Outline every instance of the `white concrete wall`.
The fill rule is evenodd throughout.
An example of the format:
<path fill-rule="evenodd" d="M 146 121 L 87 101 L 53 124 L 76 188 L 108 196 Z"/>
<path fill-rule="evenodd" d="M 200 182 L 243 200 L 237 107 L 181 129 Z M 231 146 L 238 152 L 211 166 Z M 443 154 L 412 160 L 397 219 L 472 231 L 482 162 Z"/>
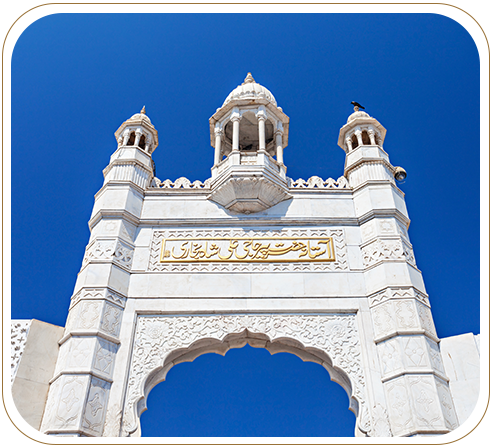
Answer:
<path fill-rule="evenodd" d="M 460 424 L 463 424 L 473 411 L 476 405 L 479 396 L 480 388 L 480 364 L 479 335 L 475 336 L 471 333 L 448 337 L 440 341 L 440 346 L 445 372 L 450 380 L 449 385 L 456 411 Z"/>
<path fill-rule="evenodd" d="M 17 367 L 12 386 L 12 393 L 14 402 L 21 416 L 34 428 L 39 430 L 49 389 L 49 381 L 52 379 L 59 350 L 58 342 L 63 335 L 64 328 L 36 320 L 30 320 L 27 336 Z"/>

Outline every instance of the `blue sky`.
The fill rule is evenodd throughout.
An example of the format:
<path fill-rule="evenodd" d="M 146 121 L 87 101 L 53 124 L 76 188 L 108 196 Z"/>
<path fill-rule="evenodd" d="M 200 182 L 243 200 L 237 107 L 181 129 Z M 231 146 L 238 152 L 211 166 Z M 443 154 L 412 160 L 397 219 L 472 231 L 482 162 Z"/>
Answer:
<path fill-rule="evenodd" d="M 117 146 L 113 134 L 122 122 L 145 106 L 159 134 L 160 145 L 153 154 L 159 179 L 208 179 L 213 161 L 208 119 L 250 70 L 256 81 L 270 89 L 291 121 L 289 143 L 284 156 L 290 178 L 339 177 L 343 173 L 345 153 L 337 146 L 338 133 L 352 111 L 350 101 L 357 101 L 388 130 L 384 146 L 393 164 L 403 166 L 409 175 L 401 188 L 405 193 L 411 224 L 409 231 L 418 265 L 425 279 L 439 338 L 466 332 L 479 333 L 480 296 L 479 291 L 479 59 L 475 43 L 463 27 L 447 17 L 431 14 L 214 14 L 154 15 L 58 14 L 43 18 L 28 27 L 17 42 L 12 59 L 12 318 L 34 318 L 63 326 L 89 234 L 87 225 L 95 194 L 103 183 L 102 171 Z M 304 363 L 295 356 L 246 347 L 228 352 L 224 358 L 212 353 L 173 368 L 164 382 L 151 391 L 147 411 L 142 417 L 143 436 L 352 436 L 355 423 L 344 392 L 319 365 Z"/>

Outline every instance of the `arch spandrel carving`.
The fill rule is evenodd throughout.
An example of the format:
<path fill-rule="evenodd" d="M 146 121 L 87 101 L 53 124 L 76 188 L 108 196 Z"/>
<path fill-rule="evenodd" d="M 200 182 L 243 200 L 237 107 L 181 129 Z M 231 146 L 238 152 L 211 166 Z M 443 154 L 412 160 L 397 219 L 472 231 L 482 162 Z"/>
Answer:
<path fill-rule="evenodd" d="M 146 399 L 151 389 L 165 378 L 167 371 L 175 364 L 192 360 L 203 353 L 212 352 L 224 353 L 231 348 L 240 347 L 248 343 L 255 347 L 264 347 L 272 353 L 279 352 L 289 352 L 299 356 L 302 360 L 320 363 L 329 371 L 332 379 L 344 387 L 350 399 L 350 409 L 357 415 L 357 430 L 366 434 L 370 428 L 369 414 L 365 389 L 365 381 L 361 360 L 361 349 L 357 331 L 356 314 L 333 314 L 322 315 L 252 314 L 228 315 L 160 316 L 138 316 L 129 377 L 127 385 L 123 416 L 120 436 L 129 436 L 139 431 L 140 416 L 145 409 Z M 105 436 L 115 435 L 105 432 Z M 107 420 L 112 415 L 107 414 Z"/>

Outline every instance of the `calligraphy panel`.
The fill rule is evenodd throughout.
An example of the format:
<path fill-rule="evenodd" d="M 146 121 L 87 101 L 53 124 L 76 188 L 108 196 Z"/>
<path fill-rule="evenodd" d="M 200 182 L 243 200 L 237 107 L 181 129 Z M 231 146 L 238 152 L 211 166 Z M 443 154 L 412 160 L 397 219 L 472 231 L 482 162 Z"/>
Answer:
<path fill-rule="evenodd" d="M 201 238 L 167 238 L 162 241 L 161 253 L 159 262 L 164 263 L 169 262 L 173 263 L 180 262 L 198 262 L 202 261 L 209 262 L 335 262 L 334 243 L 332 237 L 307 237 L 303 238 L 283 237 L 259 237 L 211 238 L 203 237 Z"/>
<path fill-rule="evenodd" d="M 349 268 L 344 230 L 339 228 L 308 228 L 263 229 L 247 230 L 239 229 L 183 229 L 155 230 L 151 241 L 148 271 L 153 272 L 259 272 L 334 271 L 347 271 Z"/>

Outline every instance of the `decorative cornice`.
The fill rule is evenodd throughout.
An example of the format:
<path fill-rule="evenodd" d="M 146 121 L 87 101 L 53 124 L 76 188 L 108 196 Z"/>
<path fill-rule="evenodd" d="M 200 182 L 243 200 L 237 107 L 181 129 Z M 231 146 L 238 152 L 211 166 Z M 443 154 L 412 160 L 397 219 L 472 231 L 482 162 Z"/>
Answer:
<path fill-rule="evenodd" d="M 350 190 L 351 189 L 345 176 L 341 176 L 336 180 L 329 178 L 325 180 L 317 176 L 312 176 L 307 180 L 301 179 L 301 178 L 295 181 L 287 176 L 288 187 L 295 190 L 304 189 L 340 189 Z M 204 189 L 210 189 L 212 179 L 208 179 L 203 182 L 199 180 L 192 182 L 188 179 L 184 177 L 177 178 L 174 182 L 168 179 L 164 181 L 162 181 L 155 176 L 148 190 L 161 189 L 174 190 L 193 189 L 197 190 Z"/>

